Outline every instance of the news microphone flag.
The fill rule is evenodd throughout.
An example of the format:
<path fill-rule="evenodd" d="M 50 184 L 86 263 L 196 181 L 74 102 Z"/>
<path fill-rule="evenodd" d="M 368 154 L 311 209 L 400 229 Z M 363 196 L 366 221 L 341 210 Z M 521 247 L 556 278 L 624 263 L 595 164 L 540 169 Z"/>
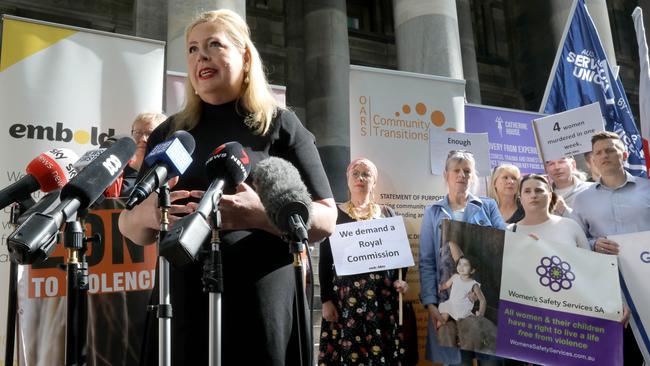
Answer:
<path fill-rule="evenodd" d="M 576 0 L 569 17 L 569 27 L 565 31 L 545 92 L 540 111 L 547 114 L 554 114 L 596 102 L 600 104 L 606 130 L 617 133 L 628 149 L 629 155 L 626 168 L 632 175 L 646 177 L 647 173 L 641 138 L 635 124 L 625 92 L 620 79 L 615 78 L 593 22 L 586 7 L 584 0 Z"/>
<path fill-rule="evenodd" d="M 643 13 L 641 7 L 636 7 L 632 13 L 638 46 L 640 72 L 639 81 L 639 102 L 640 132 L 643 139 L 643 146 L 646 156 L 650 155 L 648 144 L 648 140 L 650 137 L 650 62 L 648 54 L 648 48 L 645 35 L 645 30 L 643 20 Z M 646 161 L 646 166 L 648 166 L 649 161 Z"/>

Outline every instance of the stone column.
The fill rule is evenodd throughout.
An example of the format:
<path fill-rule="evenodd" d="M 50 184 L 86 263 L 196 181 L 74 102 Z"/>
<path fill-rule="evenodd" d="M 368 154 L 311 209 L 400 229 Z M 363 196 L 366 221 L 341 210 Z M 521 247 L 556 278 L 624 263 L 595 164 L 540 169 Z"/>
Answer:
<path fill-rule="evenodd" d="M 187 72 L 185 52 L 185 28 L 200 12 L 205 11 L 225 8 L 233 10 L 245 18 L 246 0 L 168 0 L 167 39 L 167 44 L 166 67 L 168 71 L 183 72 Z"/>
<path fill-rule="evenodd" d="M 400 70 L 450 77 L 459 79 L 463 79 L 463 63 L 462 65 L 458 20 L 455 0 L 394 0 L 395 35 L 397 52 L 398 66 Z"/>
<path fill-rule="evenodd" d="M 167 26 L 167 0 L 137 0 L 134 5 L 135 9 L 134 14 L 134 35 L 138 37 L 159 40 L 166 40 Z"/>
<path fill-rule="evenodd" d="M 306 0 L 304 4 L 305 73 L 306 119 L 308 129 L 316 136 L 318 148 L 336 200 L 347 200 L 347 182 L 345 176 L 345 169 L 350 160 L 349 151 L 349 70 L 350 64 L 346 4 L 345 0 Z"/>
<path fill-rule="evenodd" d="M 607 7 L 606 0 L 586 0 L 587 7 L 590 15 L 595 25 L 604 49 L 607 55 L 610 66 L 614 67 L 617 65 Z M 554 39 L 554 43 L 559 46 L 563 32 L 568 20 L 568 17 L 573 1 L 561 0 L 550 0 L 549 4 L 551 11 L 551 16 L 550 21 L 552 29 L 552 34 Z"/>
<path fill-rule="evenodd" d="M 481 99 L 479 79 L 473 30 L 470 0 L 456 0 L 461 51 L 463 69 L 463 73 L 466 81 L 466 98 L 469 103 L 481 104 Z"/>
<path fill-rule="evenodd" d="M 285 24 L 286 46 L 286 71 L 287 105 L 291 106 L 294 111 L 303 123 L 306 123 L 305 100 L 305 56 L 303 0 L 285 0 Z"/>

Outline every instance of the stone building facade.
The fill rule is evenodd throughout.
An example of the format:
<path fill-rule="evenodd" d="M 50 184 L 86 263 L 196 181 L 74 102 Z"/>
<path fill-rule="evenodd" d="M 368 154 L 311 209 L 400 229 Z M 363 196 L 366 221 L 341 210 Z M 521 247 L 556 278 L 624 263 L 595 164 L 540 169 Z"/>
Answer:
<path fill-rule="evenodd" d="M 467 79 L 467 101 L 486 105 L 538 111 L 571 0 L 524 1 L 520 0 L 431 0 L 429 5 L 418 8 L 424 2 L 409 0 L 170 0 L 0 0 L 0 13 L 8 14 L 58 23 L 167 41 L 187 19 L 200 10 L 226 6 L 244 13 L 251 27 L 253 38 L 266 64 L 270 82 L 287 87 L 287 102 L 317 137 L 337 198 L 343 199 L 346 191 L 341 174 L 348 159 L 349 145 L 345 133 L 332 131 L 347 130 L 347 65 L 351 64 L 428 73 Z M 639 4 L 650 14 L 650 0 L 586 0 L 611 59 L 613 53 L 632 108 L 638 121 L 638 84 L 639 64 L 631 12 Z M 168 57 L 167 65 L 183 64 Z M 413 59 L 419 65 L 409 65 Z"/>

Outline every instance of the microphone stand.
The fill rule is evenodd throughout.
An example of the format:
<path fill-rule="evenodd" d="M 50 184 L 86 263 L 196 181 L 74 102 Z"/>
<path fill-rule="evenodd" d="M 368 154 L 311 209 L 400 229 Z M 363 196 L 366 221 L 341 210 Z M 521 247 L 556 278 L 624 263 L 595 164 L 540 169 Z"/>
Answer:
<path fill-rule="evenodd" d="M 221 228 L 221 218 L 218 204 L 221 198 L 222 194 L 220 189 L 211 196 L 213 207 L 211 214 L 213 223 L 212 228 L 212 235 L 210 245 L 210 250 L 204 261 L 202 281 L 203 283 L 203 291 L 209 293 L 209 366 L 222 366 L 222 334 L 221 330 L 222 318 L 222 294 L 224 289 L 222 263 L 222 254 L 220 249 L 221 241 L 219 235 L 219 231 Z"/>
<path fill-rule="evenodd" d="M 168 261 L 163 257 L 159 255 L 159 304 L 148 307 L 151 310 L 156 310 L 156 316 L 159 321 L 158 338 L 159 366 L 171 366 L 171 329 L 172 307 L 170 300 L 170 266 Z M 161 214 L 161 218 L 159 238 L 159 244 L 164 238 L 168 231 L 169 223 L 169 209 L 171 205 L 169 184 L 165 183 L 160 188 L 158 194 L 158 204 Z"/>
<path fill-rule="evenodd" d="M 7 308 L 6 342 L 5 345 L 5 364 L 12 366 L 13 364 L 15 345 L 17 306 L 17 296 L 18 264 L 13 261 L 10 261 L 10 271 L 8 291 Z M 17 202 L 11 205 L 10 218 L 10 224 L 16 229 L 18 226 L 18 218 L 29 208 L 22 202 Z"/>
<path fill-rule="evenodd" d="M 64 246 L 68 252 L 66 267 L 67 277 L 66 335 L 65 342 L 65 366 L 71 366 L 86 365 L 87 345 L 86 341 L 88 308 L 88 266 L 85 255 L 88 243 L 101 241 L 101 237 L 98 233 L 90 237 L 85 237 L 82 220 L 78 220 L 67 222 L 64 231 Z"/>
<path fill-rule="evenodd" d="M 303 268 L 301 255 L 308 243 L 306 238 L 299 239 L 297 235 L 287 234 L 284 238 L 289 244 L 289 249 L 292 254 L 294 259 L 293 263 L 295 278 L 295 298 L 294 307 L 297 315 L 298 337 L 299 349 L 301 365 L 306 366 L 311 365 L 312 353 L 311 347 L 312 341 L 311 318 L 311 313 L 308 309 L 306 302 L 306 297 L 304 285 Z M 305 227 L 303 220 L 299 215 L 292 215 L 290 218 L 290 227 L 295 229 L 289 231 L 292 233 L 297 233 L 299 229 Z"/>

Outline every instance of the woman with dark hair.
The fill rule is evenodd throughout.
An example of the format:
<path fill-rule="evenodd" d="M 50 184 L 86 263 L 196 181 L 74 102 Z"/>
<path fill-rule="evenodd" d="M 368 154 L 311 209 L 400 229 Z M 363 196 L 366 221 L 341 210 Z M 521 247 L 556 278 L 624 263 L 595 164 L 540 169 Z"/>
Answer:
<path fill-rule="evenodd" d="M 547 179 L 543 176 L 535 174 L 530 174 L 523 178 L 520 185 L 520 199 L 525 214 L 520 222 L 508 226 L 509 230 L 520 233 L 529 234 L 552 242 L 574 246 L 586 249 L 590 249 L 588 241 L 584 233 L 578 224 L 573 220 L 552 214 L 557 198 L 556 194 L 551 190 L 551 186 Z"/>

